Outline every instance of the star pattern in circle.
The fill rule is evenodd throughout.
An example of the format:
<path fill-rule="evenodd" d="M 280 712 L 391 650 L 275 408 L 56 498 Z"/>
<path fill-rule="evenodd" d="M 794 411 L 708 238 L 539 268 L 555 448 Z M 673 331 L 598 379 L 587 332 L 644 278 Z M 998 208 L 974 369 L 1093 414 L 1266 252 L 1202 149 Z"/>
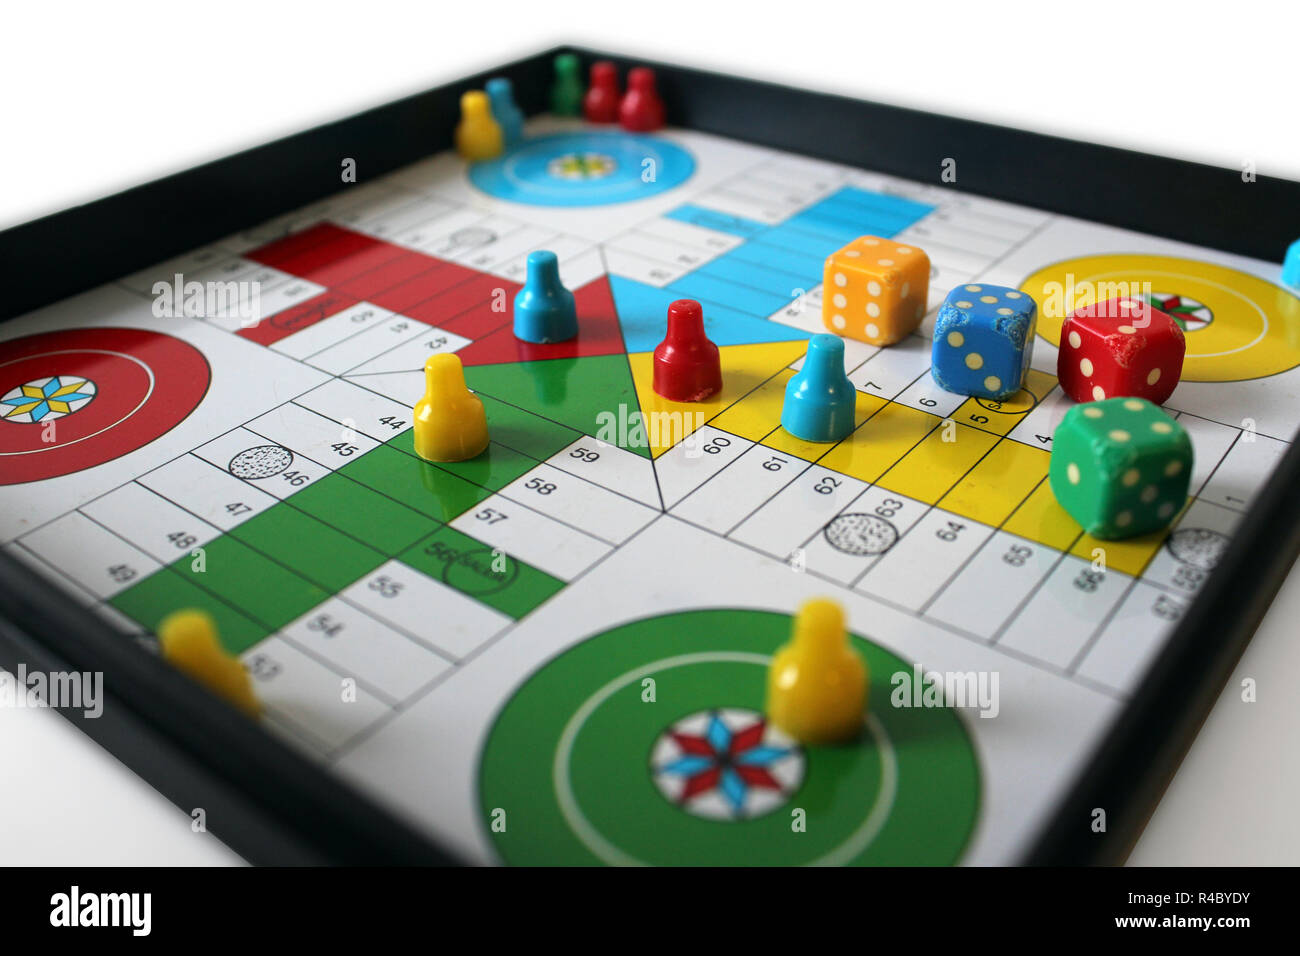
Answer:
<path fill-rule="evenodd" d="M 1202 329 L 1213 321 L 1213 312 L 1209 307 L 1198 301 L 1189 297 L 1170 293 L 1156 292 L 1148 295 L 1147 300 L 1149 305 L 1171 316 L 1184 332 L 1193 332 Z"/>
<path fill-rule="evenodd" d="M 805 765 L 804 753 L 793 740 L 767 722 L 762 714 L 748 709 L 730 708 L 702 711 L 679 720 L 661 734 L 652 750 L 651 769 L 656 786 L 669 801 L 695 815 L 718 820 L 742 820 L 759 816 L 782 806 L 803 780 Z"/>
<path fill-rule="evenodd" d="M 97 391 L 94 383 L 86 378 L 72 376 L 55 376 L 45 379 L 38 379 L 15 387 L 0 397 L 0 420 L 18 423 L 38 423 L 63 417 L 81 409 L 93 399 Z"/>
<path fill-rule="evenodd" d="M 564 179 L 599 179 L 610 175 L 616 167 L 615 161 L 610 157 L 602 154 L 589 152 L 587 153 L 570 153 L 552 160 L 548 165 L 548 172 L 553 176 Z"/>

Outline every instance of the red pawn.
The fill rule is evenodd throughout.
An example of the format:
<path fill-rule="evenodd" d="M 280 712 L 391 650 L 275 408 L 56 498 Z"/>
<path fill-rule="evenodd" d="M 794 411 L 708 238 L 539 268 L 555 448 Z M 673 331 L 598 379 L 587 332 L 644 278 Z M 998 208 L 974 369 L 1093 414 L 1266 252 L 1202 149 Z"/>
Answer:
<path fill-rule="evenodd" d="M 663 127 L 665 120 L 665 110 L 663 102 L 656 90 L 654 70 L 640 66 L 631 70 L 628 76 L 628 89 L 619 106 L 618 117 L 622 127 L 630 131 L 643 132 L 653 131 Z"/>
<path fill-rule="evenodd" d="M 583 99 L 583 112 L 586 119 L 593 123 L 612 123 L 618 119 L 619 109 L 619 94 L 617 73 L 614 63 L 607 61 L 599 61 L 592 64 L 590 75 L 591 84 Z"/>
<path fill-rule="evenodd" d="M 654 350 L 653 389 L 660 397 L 679 402 L 699 402 L 720 391 L 722 387 L 721 363 L 718 347 L 705 335 L 701 304 L 695 300 L 683 299 L 672 302 L 668 308 L 666 337 Z"/>

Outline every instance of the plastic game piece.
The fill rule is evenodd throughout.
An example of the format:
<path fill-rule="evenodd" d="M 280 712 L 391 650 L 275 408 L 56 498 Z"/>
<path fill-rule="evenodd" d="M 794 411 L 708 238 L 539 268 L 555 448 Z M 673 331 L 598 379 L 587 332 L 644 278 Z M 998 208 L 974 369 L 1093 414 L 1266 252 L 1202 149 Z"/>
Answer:
<path fill-rule="evenodd" d="M 699 402 L 720 391 L 723 386 L 719 348 L 705 335 L 701 303 L 688 299 L 673 301 L 668 307 L 666 336 L 654 351 L 653 376 L 653 390 L 662 397 L 677 402 Z"/>
<path fill-rule="evenodd" d="M 1289 245 L 1285 256 L 1281 278 L 1283 283 L 1296 288 L 1300 288 L 1300 238 Z"/>
<path fill-rule="evenodd" d="M 932 378 L 942 388 L 955 393 L 996 400 L 1008 398 L 1021 388 L 1031 361 L 1038 308 L 1030 295 L 1013 288 L 982 283 L 959 286 L 950 292 L 937 313 L 932 346 Z"/>
<path fill-rule="evenodd" d="M 248 716 L 256 718 L 262 708 L 252 688 L 250 676 L 240 660 L 226 651 L 220 644 L 215 624 L 211 617 L 201 610 L 187 609 L 172 613 L 160 623 L 157 632 L 164 659 Z"/>
<path fill-rule="evenodd" d="M 503 76 L 489 79 L 485 86 L 489 99 L 492 116 L 501 128 L 504 146 L 509 148 L 523 139 L 524 115 L 515 102 L 511 81 Z"/>
<path fill-rule="evenodd" d="M 1186 347 L 1183 331 L 1174 318 L 1139 298 L 1117 297 L 1078 308 L 1065 319 L 1060 334 L 1057 369 L 1061 389 L 1077 402 L 1098 401 L 1109 398 L 1135 396 L 1159 405 L 1168 399 L 1180 379 Z"/>
<path fill-rule="evenodd" d="M 581 114 L 584 91 L 580 75 L 580 65 L 577 57 L 572 54 L 559 54 L 554 61 L 555 78 L 551 90 L 550 99 L 551 113 L 561 116 L 577 116 Z"/>
<path fill-rule="evenodd" d="M 456 128 L 454 136 L 457 152 L 468 161 L 482 161 L 498 157 L 503 149 L 504 140 L 501 126 L 492 115 L 489 97 L 484 91 L 467 91 L 461 98 L 461 118 Z"/>
<path fill-rule="evenodd" d="M 452 352 L 430 356 L 425 363 L 426 390 L 424 395 L 414 408 L 414 446 L 417 453 L 426 460 L 436 462 L 454 462 L 474 458 L 485 450 L 489 440 L 485 409 L 481 400 L 467 388 L 461 359 Z"/>
<path fill-rule="evenodd" d="M 619 121 L 622 127 L 630 131 L 645 132 L 657 130 L 663 126 L 665 121 L 665 107 L 656 89 L 656 80 L 654 70 L 644 67 L 639 67 L 631 70 L 628 75 L 628 88 L 619 105 Z"/>
<path fill-rule="evenodd" d="M 620 98 L 617 73 L 614 63 L 607 61 L 598 61 L 592 65 L 590 73 L 591 82 L 582 102 L 583 115 L 590 123 L 613 123 L 618 119 Z"/>
<path fill-rule="evenodd" d="M 857 391 L 845 374 L 843 340 L 825 333 L 812 336 L 801 370 L 787 383 L 781 418 L 782 427 L 797 438 L 814 442 L 836 442 L 853 432 Z"/>
<path fill-rule="evenodd" d="M 527 258 L 525 283 L 514 299 L 514 334 L 518 339 L 535 344 L 549 344 L 570 340 L 578 334 L 578 328 L 574 295 L 561 284 L 556 254 L 550 251 L 540 250 L 529 254 Z"/>
<path fill-rule="evenodd" d="M 771 723 L 802 743 L 811 744 L 839 742 L 853 739 L 864 724 L 868 685 L 868 669 L 864 660 L 852 647 L 841 606 L 832 600 L 820 598 L 806 602 L 795 617 L 792 639 L 774 654 L 768 673 L 766 713 Z"/>
<path fill-rule="evenodd" d="M 1146 399 L 1128 397 L 1071 406 L 1054 432 L 1049 467 L 1049 483 L 1058 502 L 1092 537 L 1117 540 L 1166 527 L 1186 502 L 1193 462 L 1193 449 L 1187 433 L 1181 424 Z"/>
<path fill-rule="evenodd" d="M 862 236 L 832 254 L 824 263 L 823 322 L 828 331 L 879 346 L 890 345 L 905 338 L 917 329 L 926 313 L 931 266 L 928 255 L 918 247 L 875 236 Z"/>

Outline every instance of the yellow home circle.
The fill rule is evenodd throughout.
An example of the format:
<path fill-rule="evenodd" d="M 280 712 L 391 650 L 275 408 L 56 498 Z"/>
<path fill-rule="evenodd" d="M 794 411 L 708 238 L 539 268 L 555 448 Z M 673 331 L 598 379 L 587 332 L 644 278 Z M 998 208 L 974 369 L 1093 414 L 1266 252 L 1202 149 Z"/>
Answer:
<path fill-rule="evenodd" d="M 1038 333 L 1054 345 L 1059 345 L 1062 322 L 1069 312 L 1093 302 L 1119 296 L 1142 298 L 1144 291 L 1177 295 L 1196 300 L 1213 312 L 1212 322 L 1188 331 L 1182 380 L 1205 382 L 1249 380 L 1285 372 L 1300 365 L 1300 297 L 1279 286 L 1242 271 L 1197 260 L 1157 255 L 1116 254 L 1080 257 L 1059 262 L 1035 272 L 1023 281 L 1020 289 L 1032 295 L 1040 307 Z"/>

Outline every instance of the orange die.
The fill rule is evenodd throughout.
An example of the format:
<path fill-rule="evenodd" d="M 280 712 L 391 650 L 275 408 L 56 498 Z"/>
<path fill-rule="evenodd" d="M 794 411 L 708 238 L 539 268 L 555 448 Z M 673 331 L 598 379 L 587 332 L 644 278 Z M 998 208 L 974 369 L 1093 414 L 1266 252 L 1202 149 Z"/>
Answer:
<path fill-rule="evenodd" d="M 827 329 L 836 334 L 880 346 L 893 344 L 915 331 L 926 313 L 930 263 L 927 254 L 918 247 L 872 236 L 864 236 L 853 241 L 830 256 L 825 262 L 823 296 L 823 320 Z"/>

